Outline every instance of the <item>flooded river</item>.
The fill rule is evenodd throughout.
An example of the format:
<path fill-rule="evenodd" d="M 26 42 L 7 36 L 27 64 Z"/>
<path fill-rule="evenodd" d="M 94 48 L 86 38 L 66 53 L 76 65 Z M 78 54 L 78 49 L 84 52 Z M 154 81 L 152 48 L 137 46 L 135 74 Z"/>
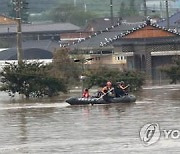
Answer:
<path fill-rule="evenodd" d="M 133 104 L 120 104 L 85 106 L 70 106 L 64 102 L 64 101 L 67 96 L 59 98 L 42 100 L 36 100 L 26 101 L 20 98 L 12 99 L 8 97 L 5 93 L 0 93 L 0 153 L 15 154 L 58 154 L 62 153 L 83 154 L 101 153 L 110 154 L 128 153 L 132 154 L 149 153 L 147 154 L 158 153 L 180 153 L 180 85 L 171 85 L 167 86 L 156 86 L 144 88 L 141 93 L 137 94 L 137 102 Z M 139 133 L 146 124 L 152 124 L 155 123 L 161 128 L 155 131 L 160 131 L 161 135 L 156 137 L 160 140 L 154 141 L 156 136 L 148 137 L 149 133 L 143 136 L 143 132 Z M 150 133 L 153 135 L 158 135 L 155 133 Z M 146 136 L 149 140 L 144 140 Z M 151 141 L 155 144 L 150 145 Z"/>

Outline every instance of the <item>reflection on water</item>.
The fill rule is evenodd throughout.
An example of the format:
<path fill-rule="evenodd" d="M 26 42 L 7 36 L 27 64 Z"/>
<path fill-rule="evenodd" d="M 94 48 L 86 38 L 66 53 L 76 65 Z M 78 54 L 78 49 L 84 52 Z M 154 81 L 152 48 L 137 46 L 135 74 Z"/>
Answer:
<path fill-rule="evenodd" d="M 0 93 L 1 100 L 0 101 L 0 149 L 0 153 L 36 153 L 40 154 L 49 153 L 111 153 L 148 153 L 150 154 L 154 152 L 159 153 L 179 153 L 180 139 L 173 140 L 173 139 L 166 140 L 162 138 L 158 143 L 148 147 L 143 146 L 139 138 L 139 132 L 141 127 L 147 123 L 152 122 L 158 123 L 162 129 L 180 129 L 180 120 L 179 116 L 180 112 L 180 85 L 171 86 L 147 87 L 137 94 L 137 102 L 132 104 L 114 104 L 106 105 L 70 106 L 63 101 L 70 96 L 65 96 L 60 98 L 48 99 L 43 99 L 27 101 L 21 98 L 9 99 L 6 94 Z M 76 95 L 76 92 L 70 95 Z"/>

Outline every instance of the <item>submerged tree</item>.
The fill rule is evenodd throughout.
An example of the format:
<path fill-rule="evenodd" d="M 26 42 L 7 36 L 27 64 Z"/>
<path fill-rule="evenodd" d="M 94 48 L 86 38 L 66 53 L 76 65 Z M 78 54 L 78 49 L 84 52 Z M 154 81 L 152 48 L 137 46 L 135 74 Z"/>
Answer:
<path fill-rule="evenodd" d="M 92 88 L 90 87 L 97 85 L 95 86 L 100 86 L 100 87 L 104 85 L 107 81 L 110 81 L 115 84 L 118 82 L 123 81 L 127 84 L 130 84 L 130 90 L 133 91 L 140 89 L 143 84 L 144 84 L 145 78 L 144 74 L 140 73 L 141 72 L 129 71 L 122 71 L 124 72 L 115 69 L 111 69 L 102 67 L 100 68 L 95 71 L 95 70 L 87 72 L 87 78 L 85 82 L 86 82 L 87 87 Z"/>
<path fill-rule="evenodd" d="M 54 52 L 52 66 L 51 72 L 53 75 L 54 76 L 58 78 L 63 78 L 67 85 L 68 84 L 72 84 L 78 81 L 81 73 L 81 66 L 73 61 L 75 60 L 71 58 L 69 54 L 69 50 L 64 48 L 60 48 Z"/>
<path fill-rule="evenodd" d="M 57 92 L 66 92 L 67 87 L 65 85 L 63 80 L 55 78 L 49 73 L 51 68 L 49 65 L 43 65 L 43 63 L 37 62 L 30 63 L 26 62 L 24 62 L 20 64 L 9 64 L 3 68 L 3 70 L 1 73 L 1 82 L 3 83 L 0 90 L 9 92 L 10 95 L 14 95 L 16 93 L 22 94 L 26 96 L 27 98 L 32 97 L 39 97 L 48 96 L 50 97 L 59 93 Z"/>

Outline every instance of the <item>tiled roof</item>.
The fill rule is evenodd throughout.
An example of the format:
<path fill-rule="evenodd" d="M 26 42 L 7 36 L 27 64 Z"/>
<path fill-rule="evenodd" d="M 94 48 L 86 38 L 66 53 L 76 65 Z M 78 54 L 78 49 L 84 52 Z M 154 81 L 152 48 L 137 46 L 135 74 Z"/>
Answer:
<path fill-rule="evenodd" d="M 180 19 L 180 12 L 176 12 L 176 13 L 172 15 L 169 17 L 170 27 L 175 27 L 173 28 L 177 27 L 177 23 Z M 163 19 L 159 21 L 156 23 L 160 26 L 165 27 L 167 26 L 167 20 L 165 19 Z"/>
<path fill-rule="evenodd" d="M 146 21 L 146 22 L 138 26 L 131 29 L 132 30 L 128 30 L 125 32 L 120 34 L 115 37 L 114 37 L 107 39 L 112 41 L 107 41 L 103 43 L 103 46 L 106 46 L 112 43 L 112 42 L 122 38 L 130 34 L 143 28 L 147 26 L 151 26 L 157 28 L 161 30 L 168 31 L 166 32 L 172 33 L 178 36 L 180 36 L 180 33 L 174 31 L 170 29 L 166 29 L 165 27 L 162 27 L 154 23 L 149 22 L 151 21 Z M 155 40 L 155 38 L 152 39 Z"/>
<path fill-rule="evenodd" d="M 115 25 L 102 31 L 100 31 L 89 36 L 88 38 L 84 39 L 74 42 L 73 41 L 73 45 L 71 44 L 69 44 L 70 48 L 72 49 L 89 48 L 96 48 L 111 45 L 112 42 L 117 40 L 130 34 L 145 27 L 149 25 L 156 28 L 166 31 L 170 33 L 172 33 L 178 36 L 180 35 L 179 33 L 174 31 L 170 29 L 166 29 L 165 27 L 162 27 L 154 23 L 151 23 L 150 20 L 147 21 L 140 24 L 138 23 L 118 23 Z"/>
<path fill-rule="evenodd" d="M 94 33 L 95 32 L 100 31 L 108 27 L 111 27 L 112 25 L 112 23 L 111 18 L 107 17 L 102 17 L 104 18 L 97 18 L 90 20 L 88 24 L 87 24 L 83 30 L 83 31 L 87 31 L 90 29 L 88 28 L 93 28 Z M 144 18 L 145 17 L 138 16 L 136 17 L 127 17 L 123 18 L 115 17 L 113 19 L 113 25 L 115 25 L 120 22 L 122 21 L 123 22 L 131 22 L 129 23 L 142 22 Z"/>
<path fill-rule="evenodd" d="M 23 50 L 23 59 L 29 60 L 34 59 L 52 59 L 52 53 L 46 50 L 39 49 L 35 48 L 31 48 L 33 49 L 27 49 Z M 1 52 L 0 53 L 0 60 L 17 60 L 17 50 L 14 48 L 10 48 L 12 49 L 5 50 Z"/>
<path fill-rule="evenodd" d="M 89 31 L 90 28 L 93 28 L 93 31 L 96 32 L 106 28 L 106 27 L 110 27 L 112 25 L 111 20 L 111 18 L 105 17 L 103 18 L 97 18 L 90 20 L 90 21 L 87 26 L 82 30 L 85 31 Z M 119 18 L 115 17 L 113 19 L 113 25 L 114 25 L 119 22 Z"/>
<path fill-rule="evenodd" d="M 134 29 L 129 30 L 125 33 L 121 35 L 123 37 L 129 34 L 141 29 L 149 25 L 156 28 L 169 32 L 177 35 L 180 35 L 179 33 L 174 31 L 175 30 L 168 29 L 164 27 L 160 26 L 159 25 L 155 23 L 151 23 L 149 20 L 148 23 L 146 22 L 142 24 L 137 27 L 132 28 Z"/>
<path fill-rule="evenodd" d="M 59 43 L 57 41 L 47 40 L 27 40 L 22 42 L 22 46 L 24 49 L 33 48 L 37 48 L 50 51 L 51 52 L 55 51 L 54 50 L 54 49 L 59 48 Z"/>
<path fill-rule="evenodd" d="M 59 43 L 54 41 L 48 40 L 38 40 L 40 41 L 34 40 L 27 40 L 29 41 L 22 42 L 22 46 L 24 54 L 24 59 L 51 59 L 52 57 L 52 52 L 57 48 L 59 48 Z M 12 60 L 16 59 L 17 55 L 16 57 L 17 50 L 16 47 L 12 47 L 14 48 L 7 49 L 0 52 L 0 60 Z"/>
<path fill-rule="evenodd" d="M 25 33 L 36 33 L 53 32 L 61 32 L 72 31 L 76 31 L 80 29 L 81 28 L 77 26 L 69 23 L 54 23 L 52 24 L 22 24 L 22 32 Z M 0 34 L 15 33 L 16 33 L 17 29 L 16 25 L 0 25 Z"/>
<path fill-rule="evenodd" d="M 108 42 L 117 37 L 118 37 L 118 35 L 122 34 L 128 30 L 132 29 L 133 28 L 140 24 L 138 23 L 129 23 L 123 22 L 125 23 L 118 23 L 115 25 L 100 31 L 96 32 L 88 37 L 84 39 L 78 41 L 74 41 L 71 45 L 70 43 L 69 45 L 71 49 L 84 48 L 97 48 L 101 46 L 103 46 L 104 42 Z"/>

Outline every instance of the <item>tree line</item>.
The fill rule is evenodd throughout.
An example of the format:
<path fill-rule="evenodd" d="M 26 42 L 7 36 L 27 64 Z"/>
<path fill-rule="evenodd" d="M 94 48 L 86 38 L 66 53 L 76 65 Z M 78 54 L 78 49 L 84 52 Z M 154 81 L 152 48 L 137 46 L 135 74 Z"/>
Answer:
<path fill-rule="evenodd" d="M 109 13 L 100 14 L 96 11 L 88 10 L 85 11 L 85 10 L 84 6 L 76 6 L 71 3 L 60 3 L 50 9 L 45 9 L 47 10 L 42 12 L 38 15 L 34 16 L 30 16 L 29 7 L 29 1 L 27 0 L 23 0 L 23 1 L 21 9 L 21 15 L 22 21 L 27 23 L 31 21 L 50 20 L 54 22 L 69 22 L 76 25 L 81 26 L 83 26 L 91 19 L 103 16 L 109 16 L 110 14 L 109 6 L 108 3 L 106 8 L 105 6 L 104 11 Z M 131 0 L 129 1 L 125 1 L 119 2 L 119 6 L 118 13 L 114 14 L 117 17 L 121 17 L 121 18 L 129 16 L 134 16 L 139 14 L 139 10 L 139 6 L 140 2 L 136 0 Z M 8 4 L 8 15 L 11 17 L 16 17 L 16 4 L 12 2 L 14 1 L 9 1 Z M 94 3 L 94 5 L 98 2 Z M 117 7 L 116 5 L 113 7 Z M 44 3 L 40 4 L 43 5 L 43 4 Z"/>
<path fill-rule="evenodd" d="M 140 88 L 143 84 L 145 78 L 143 74 L 139 72 L 129 71 L 122 72 L 118 70 L 114 70 L 107 68 L 100 68 L 95 70 L 89 69 L 83 70 L 81 63 L 75 63 L 74 58 L 70 57 L 67 49 L 60 49 L 54 52 L 54 57 L 52 63 L 48 64 L 44 64 L 37 61 L 33 62 L 29 62 L 25 61 L 19 64 L 12 63 L 14 64 L 9 64 L 5 66 L 0 74 L 1 76 L 1 86 L 0 90 L 8 92 L 10 96 L 14 96 L 16 94 L 21 94 L 27 97 L 25 98 L 34 97 L 47 97 L 45 96 L 51 97 L 57 95 L 61 92 L 66 93 L 70 89 L 74 86 L 80 84 L 80 75 L 86 75 L 87 79 L 86 78 L 85 82 L 86 87 L 90 88 L 94 86 L 100 86 L 104 84 L 110 80 L 115 83 L 122 80 L 131 85 L 131 90 L 136 90 Z"/>

